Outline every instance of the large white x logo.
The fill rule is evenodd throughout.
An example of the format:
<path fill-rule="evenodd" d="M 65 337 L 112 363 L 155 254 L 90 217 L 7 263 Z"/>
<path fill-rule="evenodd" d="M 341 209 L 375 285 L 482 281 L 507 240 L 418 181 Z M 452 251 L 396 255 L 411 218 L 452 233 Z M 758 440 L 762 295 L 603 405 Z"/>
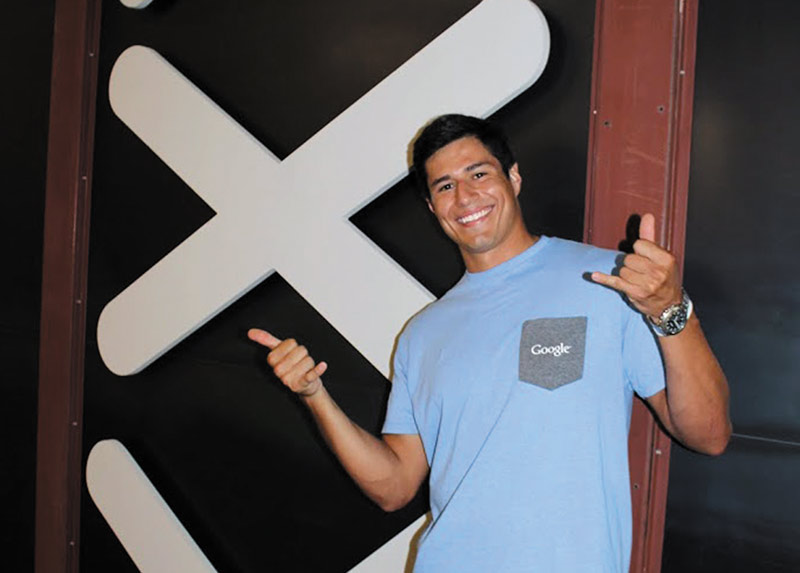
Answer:
<path fill-rule="evenodd" d="M 348 222 L 349 216 L 402 178 L 408 172 L 404 152 L 419 126 L 438 114 L 455 111 L 486 117 L 531 85 L 543 71 L 549 49 L 549 36 L 543 14 L 528 0 L 485 0 L 281 162 L 157 53 L 139 45 L 126 50 L 115 64 L 110 83 L 110 100 L 115 113 L 185 182 L 215 210 L 217 215 L 105 306 L 98 325 L 98 346 L 108 368 L 121 376 L 138 372 L 276 270 L 378 369 L 387 375 L 393 340 L 406 320 L 431 299 L 431 295 Z M 212 567 L 121 444 L 109 441 L 96 444 L 87 461 L 87 484 L 93 499 L 141 571 L 211 571 Z M 357 567 L 359 572 L 402 570 L 410 536 L 419 525 L 418 521 Z"/>
<path fill-rule="evenodd" d="M 387 373 L 393 340 L 406 320 L 431 299 L 431 295 L 348 222 L 348 217 L 407 174 L 405 151 L 419 126 L 440 113 L 457 111 L 486 116 L 520 93 L 539 76 L 547 59 L 549 41 L 542 13 L 527 0 L 485 0 L 281 162 L 151 48 L 133 46 L 121 54 L 110 79 L 110 101 L 115 112 L 166 164 L 215 210 L 218 214 L 105 306 L 98 325 L 98 344 L 104 361 L 111 371 L 124 376 L 142 369 L 276 270 L 381 372 Z"/>

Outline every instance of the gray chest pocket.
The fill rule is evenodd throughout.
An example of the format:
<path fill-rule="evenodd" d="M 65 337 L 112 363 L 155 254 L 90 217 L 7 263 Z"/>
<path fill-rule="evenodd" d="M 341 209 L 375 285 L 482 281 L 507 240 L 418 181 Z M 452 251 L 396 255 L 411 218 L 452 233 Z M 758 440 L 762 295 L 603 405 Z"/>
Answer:
<path fill-rule="evenodd" d="M 587 321 L 587 317 L 572 317 L 568 318 L 544 318 L 525 321 L 522 328 L 519 357 L 519 379 L 547 389 L 552 390 L 580 379 L 583 375 Z"/>

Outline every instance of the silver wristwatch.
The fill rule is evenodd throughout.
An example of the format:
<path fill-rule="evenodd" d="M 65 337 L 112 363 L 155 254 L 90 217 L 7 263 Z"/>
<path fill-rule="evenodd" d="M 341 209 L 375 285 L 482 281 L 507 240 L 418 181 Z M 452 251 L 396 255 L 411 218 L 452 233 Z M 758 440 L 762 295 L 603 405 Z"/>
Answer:
<path fill-rule="evenodd" d="M 650 317 L 655 333 L 659 336 L 671 336 L 680 333 L 686 325 L 692 313 L 693 305 L 685 290 L 682 289 L 682 300 L 678 303 L 670 306 L 663 310 L 657 319 Z"/>

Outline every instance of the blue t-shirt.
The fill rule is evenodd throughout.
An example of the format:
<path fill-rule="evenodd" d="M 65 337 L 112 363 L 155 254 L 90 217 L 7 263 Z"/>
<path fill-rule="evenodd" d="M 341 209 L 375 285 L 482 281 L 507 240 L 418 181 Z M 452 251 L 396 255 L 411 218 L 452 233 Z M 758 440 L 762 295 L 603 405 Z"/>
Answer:
<path fill-rule="evenodd" d="M 433 520 L 420 540 L 415 570 L 419 573 L 448 571 L 471 572 L 628 572 L 631 544 L 631 512 L 627 444 L 633 393 L 648 397 L 664 388 L 663 366 L 656 341 L 643 316 L 630 307 L 617 292 L 589 281 L 587 272 L 613 270 L 618 253 L 560 239 L 541 237 L 534 245 L 516 257 L 482 273 L 467 273 L 451 290 L 412 319 L 399 338 L 395 355 L 393 383 L 383 433 L 421 435 L 430 468 L 430 500 Z"/>

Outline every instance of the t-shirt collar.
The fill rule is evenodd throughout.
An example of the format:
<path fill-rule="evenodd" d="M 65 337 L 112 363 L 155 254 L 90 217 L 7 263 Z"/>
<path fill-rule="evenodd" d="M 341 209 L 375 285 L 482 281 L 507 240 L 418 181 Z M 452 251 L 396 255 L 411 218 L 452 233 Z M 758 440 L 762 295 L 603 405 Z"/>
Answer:
<path fill-rule="evenodd" d="M 478 272 L 470 272 L 466 270 L 461 282 L 472 285 L 486 284 L 498 280 L 502 280 L 539 253 L 551 241 L 548 236 L 542 235 L 535 243 L 517 255 L 487 270 Z"/>

